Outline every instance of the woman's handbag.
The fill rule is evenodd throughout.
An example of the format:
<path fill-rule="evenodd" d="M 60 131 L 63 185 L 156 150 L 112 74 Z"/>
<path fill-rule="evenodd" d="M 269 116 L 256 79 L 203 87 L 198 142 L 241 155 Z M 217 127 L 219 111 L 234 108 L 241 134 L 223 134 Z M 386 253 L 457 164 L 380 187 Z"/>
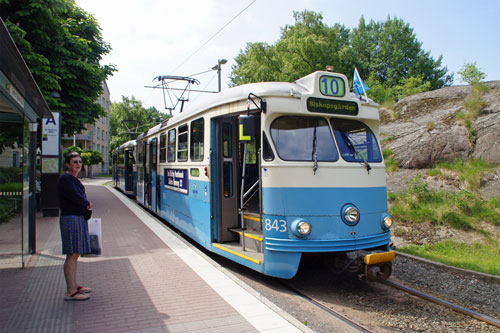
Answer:
<path fill-rule="evenodd" d="M 92 218 L 88 220 L 88 226 L 90 239 L 91 255 L 99 256 L 102 255 L 102 235 L 101 222 L 101 218 Z"/>
<path fill-rule="evenodd" d="M 83 214 L 85 220 L 88 221 L 92 216 L 92 209 L 88 209 L 84 214 L 84 216 Z"/>

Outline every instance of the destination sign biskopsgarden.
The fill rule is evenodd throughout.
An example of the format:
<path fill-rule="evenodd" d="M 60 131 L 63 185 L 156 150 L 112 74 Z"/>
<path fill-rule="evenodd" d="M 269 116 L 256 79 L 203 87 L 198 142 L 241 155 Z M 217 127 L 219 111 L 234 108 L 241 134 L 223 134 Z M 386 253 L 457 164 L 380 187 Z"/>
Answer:
<path fill-rule="evenodd" d="M 344 115 L 357 116 L 359 109 L 357 103 L 352 101 L 336 100 L 317 98 L 311 97 L 307 99 L 307 110 L 311 112 L 326 113 Z"/>

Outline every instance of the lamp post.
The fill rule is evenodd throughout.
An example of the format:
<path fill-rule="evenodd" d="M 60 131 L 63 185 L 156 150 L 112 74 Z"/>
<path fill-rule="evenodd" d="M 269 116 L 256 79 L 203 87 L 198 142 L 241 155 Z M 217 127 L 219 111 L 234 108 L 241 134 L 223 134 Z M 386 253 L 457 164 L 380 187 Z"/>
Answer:
<path fill-rule="evenodd" d="M 218 92 L 222 91 L 221 90 L 221 65 L 225 64 L 227 63 L 227 59 L 219 59 L 217 65 L 216 64 L 213 68 L 212 66 L 212 70 L 217 70 L 218 74 Z"/>

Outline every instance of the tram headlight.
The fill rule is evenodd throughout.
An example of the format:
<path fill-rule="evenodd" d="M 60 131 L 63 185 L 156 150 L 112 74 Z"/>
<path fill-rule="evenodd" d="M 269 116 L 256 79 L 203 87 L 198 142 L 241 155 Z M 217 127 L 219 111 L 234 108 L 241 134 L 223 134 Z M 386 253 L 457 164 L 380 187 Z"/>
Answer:
<path fill-rule="evenodd" d="M 296 220 L 292 222 L 291 231 L 292 229 L 293 234 L 299 237 L 304 237 L 310 234 L 311 230 L 311 224 L 303 220 Z"/>
<path fill-rule="evenodd" d="M 341 217 L 344 222 L 348 225 L 353 226 L 357 224 L 359 222 L 360 218 L 360 213 L 356 206 L 352 204 L 346 204 L 342 209 L 341 213 Z"/>
<path fill-rule="evenodd" d="M 393 221 L 391 216 L 387 214 L 385 214 L 382 216 L 381 225 L 384 230 L 388 230 L 392 227 Z"/>

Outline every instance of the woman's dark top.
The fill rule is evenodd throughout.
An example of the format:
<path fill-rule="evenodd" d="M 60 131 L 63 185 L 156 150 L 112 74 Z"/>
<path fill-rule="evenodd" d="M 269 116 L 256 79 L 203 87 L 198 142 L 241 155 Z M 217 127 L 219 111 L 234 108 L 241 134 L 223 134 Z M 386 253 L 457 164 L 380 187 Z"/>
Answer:
<path fill-rule="evenodd" d="M 63 173 L 59 178 L 58 183 L 58 191 L 61 215 L 62 216 L 76 215 L 77 216 L 83 216 L 87 209 L 90 204 L 86 197 L 85 189 L 82 183 L 75 177 L 67 173 Z"/>

